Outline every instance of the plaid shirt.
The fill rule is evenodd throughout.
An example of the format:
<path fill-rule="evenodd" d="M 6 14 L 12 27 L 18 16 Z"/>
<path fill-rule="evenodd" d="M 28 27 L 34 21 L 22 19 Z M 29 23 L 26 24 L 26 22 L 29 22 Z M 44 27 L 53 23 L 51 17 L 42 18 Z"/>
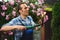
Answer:
<path fill-rule="evenodd" d="M 35 24 L 31 16 L 27 16 L 26 19 L 22 19 L 21 16 L 19 16 L 13 19 L 8 23 L 6 25 L 12 26 L 15 25 L 20 25 L 27 26 L 31 26 L 35 25 Z M 18 40 L 20 39 L 16 39 L 16 36 L 17 37 L 21 37 L 23 33 L 24 32 L 22 32 L 19 30 L 15 30 L 15 31 L 14 35 L 15 39 Z M 25 31 L 28 32 L 32 33 L 34 31 L 31 29 Z"/>

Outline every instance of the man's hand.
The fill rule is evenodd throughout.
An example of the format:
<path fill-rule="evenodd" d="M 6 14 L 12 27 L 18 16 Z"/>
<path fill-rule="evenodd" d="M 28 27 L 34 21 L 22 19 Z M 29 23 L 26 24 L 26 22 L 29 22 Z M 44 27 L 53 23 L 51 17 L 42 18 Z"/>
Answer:
<path fill-rule="evenodd" d="M 26 30 L 25 26 L 16 26 L 16 29 L 21 30 L 21 31 Z"/>
<path fill-rule="evenodd" d="M 35 27 L 35 30 L 38 30 L 38 27 Z"/>

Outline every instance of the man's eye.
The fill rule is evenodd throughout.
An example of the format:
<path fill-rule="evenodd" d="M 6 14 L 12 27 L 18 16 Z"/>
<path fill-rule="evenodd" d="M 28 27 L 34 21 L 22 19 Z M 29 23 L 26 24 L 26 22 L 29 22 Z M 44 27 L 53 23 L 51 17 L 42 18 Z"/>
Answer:
<path fill-rule="evenodd" d="M 23 8 L 25 9 L 29 8 L 27 7 Z"/>

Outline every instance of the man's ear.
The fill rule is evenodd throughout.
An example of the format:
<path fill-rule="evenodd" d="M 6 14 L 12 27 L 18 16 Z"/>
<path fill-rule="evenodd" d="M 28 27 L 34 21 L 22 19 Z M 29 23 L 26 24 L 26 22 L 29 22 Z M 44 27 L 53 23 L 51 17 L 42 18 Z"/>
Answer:
<path fill-rule="evenodd" d="M 21 12 L 21 10 L 18 11 Z"/>
<path fill-rule="evenodd" d="M 22 12 L 22 10 L 19 10 L 19 12 Z"/>

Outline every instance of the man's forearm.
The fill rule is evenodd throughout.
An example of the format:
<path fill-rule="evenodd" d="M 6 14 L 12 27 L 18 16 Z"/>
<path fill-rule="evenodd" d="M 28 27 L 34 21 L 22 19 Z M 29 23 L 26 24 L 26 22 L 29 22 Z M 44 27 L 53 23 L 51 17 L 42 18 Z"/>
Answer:
<path fill-rule="evenodd" d="M 3 26 L 1 29 L 1 31 L 4 31 L 13 30 L 17 27 L 15 26 Z"/>
<path fill-rule="evenodd" d="M 1 31 L 7 31 L 16 29 L 21 30 L 25 30 L 26 29 L 25 26 L 17 25 L 13 25 L 15 26 L 3 26 L 1 29 Z"/>

